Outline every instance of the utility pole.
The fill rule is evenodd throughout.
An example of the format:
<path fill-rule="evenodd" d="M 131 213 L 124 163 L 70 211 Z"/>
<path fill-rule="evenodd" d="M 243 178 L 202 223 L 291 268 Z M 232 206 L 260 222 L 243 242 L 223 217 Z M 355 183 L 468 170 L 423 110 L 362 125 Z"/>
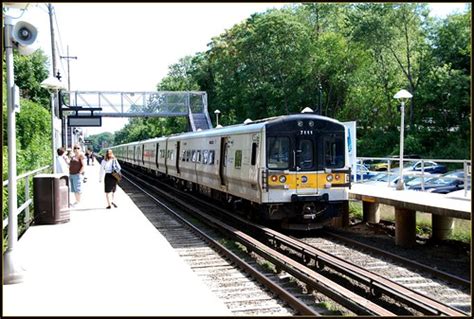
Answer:
<path fill-rule="evenodd" d="M 51 43 L 52 51 L 52 77 L 55 77 L 57 69 L 56 64 L 56 56 L 55 37 L 53 21 L 53 8 L 51 3 L 48 4 L 48 9 L 50 24 Z"/>
<path fill-rule="evenodd" d="M 69 45 L 67 45 L 67 56 L 60 56 L 61 59 L 66 59 L 67 61 L 68 84 L 68 89 L 69 93 L 71 89 L 70 80 L 70 63 L 69 63 L 71 59 L 76 59 L 77 61 L 77 56 L 70 56 L 69 53 Z M 67 133 L 69 129 L 68 127 L 67 129 L 67 119 L 64 117 L 62 117 L 63 133 L 63 146 L 64 144 L 67 148 L 67 138 L 68 134 Z M 72 148 L 72 143 L 71 146 Z"/>
<path fill-rule="evenodd" d="M 60 56 L 61 59 L 66 59 L 67 61 L 68 85 L 68 90 L 69 92 L 71 88 L 70 83 L 70 65 L 69 60 L 72 59 L 76 59 L 77 61 L 77 56 L 69 56 L 69 44 L 67 47 L 67 56 Z"/>

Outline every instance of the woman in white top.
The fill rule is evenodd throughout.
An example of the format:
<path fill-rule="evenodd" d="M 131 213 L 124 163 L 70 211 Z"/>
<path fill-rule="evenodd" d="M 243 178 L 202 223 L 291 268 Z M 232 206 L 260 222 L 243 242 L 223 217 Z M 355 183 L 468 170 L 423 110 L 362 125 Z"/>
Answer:
<path fill-rule="evenodd" d="M 105 172 L 104 187 L 108 206 L 105 208 L 110 209 L 112 205 L 117 208 L 117 205 L 113 202 L 114 198 L 114 194 L 116 190 L 117 180 L 112 174 L 114 171 L 120 172 L 121 168 L 120 165 L 113 154 L 112 149 L 107 149 L 105 156 L 101 163 L 100 173 L 99 178 L 99 182 L 102 182 L 102 178 Z M 111 194 L 111 199 L 109 198 Z"/>

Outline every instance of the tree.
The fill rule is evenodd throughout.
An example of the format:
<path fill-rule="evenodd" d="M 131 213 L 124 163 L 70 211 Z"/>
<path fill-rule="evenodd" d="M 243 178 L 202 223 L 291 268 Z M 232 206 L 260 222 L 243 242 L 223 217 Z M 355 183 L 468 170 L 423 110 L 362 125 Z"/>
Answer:
<path fill-rule="evenodd" d="M 157 86 L 157 91 L 188 91 L 199 90 L 199 87 L 190 74 L 190 71 L 192 63 L 192 56 L 187 56 L 180 59 L 178 63 L 174 64 L 169 67 L 169 71 L 167 76 L 163 78 Z"/>
<path fill-rule="evenodd" d="M 49 109 L 49 103 L 50 95 L 47 90 L 41 87 L 41 82 L 48 77 L 48 59 L 42 50 L 36 50 L 34 53 L 28 56 L 23 56 L 14 51 L 14 66 L 15 82 L 20 89 L 21 95 L 24 98 L 40 104 Z"/>

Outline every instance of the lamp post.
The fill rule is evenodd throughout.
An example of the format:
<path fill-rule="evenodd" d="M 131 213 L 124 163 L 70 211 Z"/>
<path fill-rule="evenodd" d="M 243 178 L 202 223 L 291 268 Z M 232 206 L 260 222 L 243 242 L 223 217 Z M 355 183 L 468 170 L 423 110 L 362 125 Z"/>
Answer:
<path fill-rule="evenodd" d="M 401 106 L 400 110 L 401 114 L 400 140 L 400 162 L 399 164 L 400 168 L 399 179 L 397 183 L 396 189 L 399 190 L 403 190 L 404 188 L 403 173 L 403 162 L 404 140 L 404 109 L 405 103 L 408 99 L 412 98 L 412 94 L 406 90 L 402 89 L 394 95 L 394 99 L 395 98 L 401 102 Z"/>
<path fill-rule="evenodd" d="M 18 22 L 15 24 L 11 16 L 5 14 L 9 8 L 14 8 L 25 10 L 28 4 L 14 3 L 4 3 L 3 12 L 3 22 L 4 42 L 6 65 L 7 123 L 8 171 L 8 246 L 3 256 L 3 284 L 14 284 L 23 282 L 24 278 L 24 270 L 19 263 L 17 259 L 16 247 L 18 242 L 17 194 L 16 143 L 16 112 L 20 110 L 15 108 L 15 104 L 19 105 L 20 101 L 15 98 L 14 68 L 13 49 L 16 48 L 21 55 L 28 55 L 35 51 L 32 46 L 37 38 L 37 29 L 32 25 L 23 21 Z"/>
<path fill-rule="evenodd" d="M 322 87 L 321 83 L 318 84 L 319 94 L 319 103 L 318 112 L 320 116 L 322 113 Z"/>
<path fill-rule="evenodd" d="M 12 32 L 13 24 L 11 17 L 5 15 L 4 26 L 5 47 L 6 55 L 7 95 L 7 101 L 8 115 L 7 119 L 8 149 L 8 208 L 9 212 L 8 217 L 8 247 L 3 257 L 4 264 L 3 273 L 3 280 L 5 284 L 13 284 L 23 282 L 23 270 L 17 261 L 15 249 L 18 241 L 17 224 L 17 181 L 16 158 L 16 116 L 14 106 L 13 96 L 14 81 L 13 54 Z"/>
<path fill-rule="evenodd" d="M 214 113 L 216 116 L 216 127 L 220 126 L 219 125 L 219 114 L 221 113 L 218 109 L 214 111 Z"/>
<path fill-rule="evenodd" d="M 46 88 L 50 92 L 51 104 L 51 117 L 52 139 L 52 153 L 53 169 L 53 173 L 57 173 L 55 162 L 56 156 L 56 144 L 55 131 L 55 127 L 54 123 L 56 118 L 55 113 L 55 104 L 54 102 L 57 91 L 64 88 L 63 84 L 54 76 L 50 76 L 41 83 L 41 87 Z"/>

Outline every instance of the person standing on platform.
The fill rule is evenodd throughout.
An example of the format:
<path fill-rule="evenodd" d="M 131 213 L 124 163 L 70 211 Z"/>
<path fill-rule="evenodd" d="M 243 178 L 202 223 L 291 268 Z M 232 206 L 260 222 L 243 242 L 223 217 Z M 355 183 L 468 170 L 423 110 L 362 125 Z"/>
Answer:
<path fill-rule="evenodd" d="M 60 174 L 69 174 L 69 162 L 67 156 L 65 155 L 65 151 L 63 147 L 61 147 L 57 149 L 57 154 L 58 154 L 55 158 L 56 172 Z"/>
<path fill-rule="evenodd" d="M 81 187 L 82 185 L 81 176 L 84 172 L 85 168 L 84 162 L 85 158 L 83 154 L 79 145 L 75 145 L 73 149 L 74 154 L 70 162 L 69 168 L 70 180 L 70 184 L 71 190 L 75 196 L 76 202 L 72 204 L 73 207 L 77 206 L 81 200 L 81 192 L 82 194 Z"/>
<path fill-rule="evenodd" d="M 91 165 L 94 166 L 95 158 L 94 152 L 93 149 L 90 149 L 90 155 L 91 161 Z"/>
<path fill-rule="evenodd" d="M 118 207 L 114 202 L 114 195 L 118 181 L 112 173 L 117 172 L 115 173 L 120 173 L 121 167 L 114 155 L 111 149 L 108 149 L 103 160 L 102 159 L 101 166 L 99 176 L 99 182 L 102 182 L 102 178 L 105 172 L 104 185 L 105 193 L 108 206 L 105 208 L 110 209 L 112 204 L 116 208 Z"/>
<path fill-rule="evenodd" d="M 91 165 L 90 164 L 90 149 L 87 149 L 85 153 L 85 154 L 87 161 L 87 166 Z"/>

